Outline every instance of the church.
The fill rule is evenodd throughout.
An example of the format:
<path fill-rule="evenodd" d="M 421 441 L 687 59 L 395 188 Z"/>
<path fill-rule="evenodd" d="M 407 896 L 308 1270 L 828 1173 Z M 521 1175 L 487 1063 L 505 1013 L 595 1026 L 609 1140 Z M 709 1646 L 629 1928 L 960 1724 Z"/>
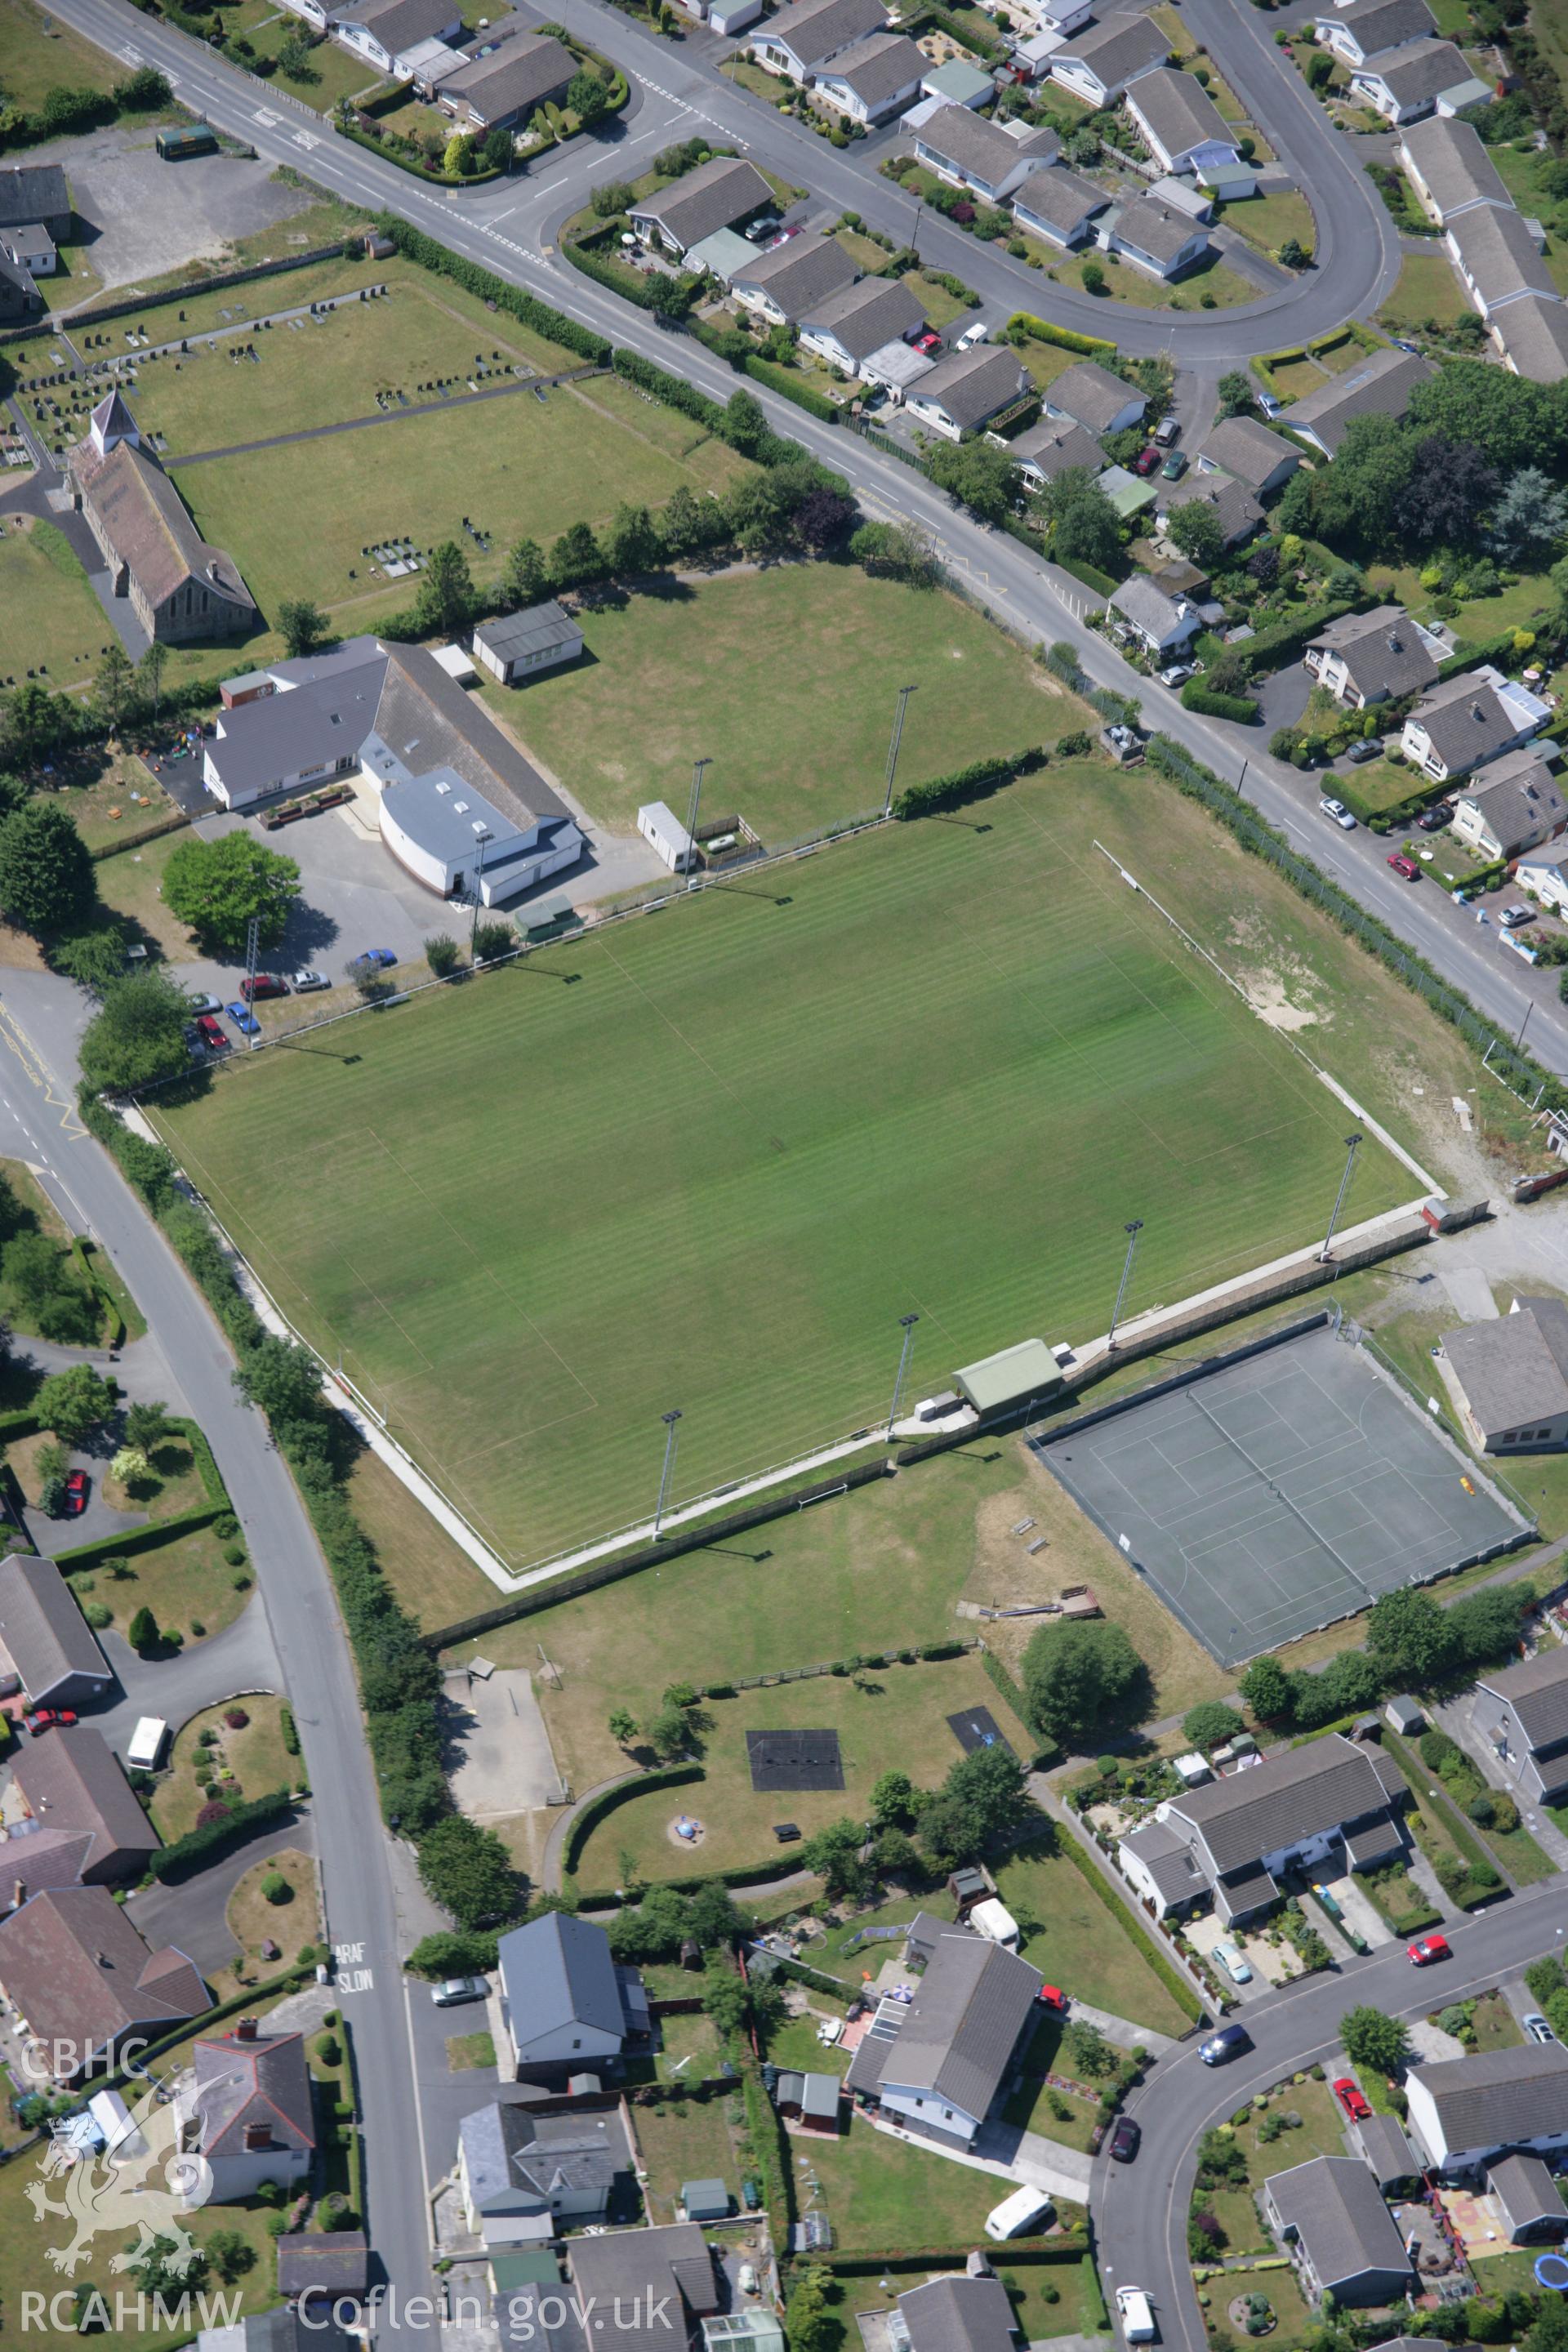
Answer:
<path fill-rule="evenodd" d="M 142 438 L 118 390 L 93 408 L 87 435 L 72 452 L 68 467 L 76 499 L 106 561 L 115 595 L 127 595 L 148 638 L 170 645 L 247 634 L 258 622 L 257 608 L 231 557 L 204 542 L 176 489 Z"/>

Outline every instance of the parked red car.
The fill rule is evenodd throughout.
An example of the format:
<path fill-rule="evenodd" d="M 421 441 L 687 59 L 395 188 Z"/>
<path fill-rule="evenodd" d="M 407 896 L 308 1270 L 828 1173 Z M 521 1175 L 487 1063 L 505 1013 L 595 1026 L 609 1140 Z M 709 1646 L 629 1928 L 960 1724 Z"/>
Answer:
<path fill-rule="evenodd" d="M 942 348 L 941 336 L 933 331 L 928 329 L 913 339 L 912 348 L 928 356 L 933 354 Z"/>
<path fill-rule="evenodd" d="M 65 1510 L 68 1517 L 79 1516 L 85 1509 L 89 1495 L 89 1475 L 79 1468 L 68 1473 L 65 1482 Z"/>
<path fill-rule="evenodd" d="M 1037 1999 L 1060 2015 L 1066 2015 L 1068 2005 L 1067 1996 L 1061 1989 L 1049 1984 L 1042 1984 L 1037 1992 Z"/>
<path fill-rule="evenodd" d="M 199 1017 L 195 1024 L 205 1045 L 212 1052 L 222 1052 L 231 1050 L 231 1041 L 217 1019 L 209 1013 Z"/>
<path fill-rule="evenodd" d="M 1407 1955 L 1414 1966 L 1422 1967 L 1451 1957 L 1451 1948 L 1446 1937 L 1440 1934 L 1431 1934 L 1416 1939 L 1407 1947 Z"/>
<path fill-rule="evenodd" d="M 25 1721 L 30 1733 L 36 1737 L 50 1727 L 76 1726 L 78 1720 L 77 1714 L 72 1710 L 65 1708 L 57 1709 L 45 1707 L 26 1716 Z"/>
<path fill-rule="evenodd" d="M 1141 477 L 1148 477 L 1162 462 L 1163 453 L 1157 446 L 1151 444 L 1142 450 L 1134 462 L 1133 471 Z"/>
<path fill-rule="evenodd" d="M 1414 881 L 1419 878 L 1419 867 L 1407 856 L 1398 852 L 1388 855 L 1386 864 L 1403 878 L 1408 881 Z"/>
<path fill-rule="evenodd" d="M 1357 2084 L 1349 2076 L 1333 2081 L 1332 2091 L 1349 2118 L 1355 2122 L 1366 2119 L 1373 2112 L 1369 2103 Z"/>
<path fill-rule="evenodd" d="M 258 973 L 254 979 L 247 978 L 240 982 L 240 995 L 247 1003 L 285 996 L 289 993 L 288 982 L 279 974 Z"/>

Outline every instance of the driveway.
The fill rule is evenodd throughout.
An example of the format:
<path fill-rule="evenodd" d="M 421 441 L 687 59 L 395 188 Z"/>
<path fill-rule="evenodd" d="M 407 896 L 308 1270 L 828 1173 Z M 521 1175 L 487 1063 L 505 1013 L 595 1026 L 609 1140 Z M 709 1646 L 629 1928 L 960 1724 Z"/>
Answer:
<path fill-rule="evenodd" d="M 136 1927 L 154 1953 L 171 1944 L 185 1954 L 207 1976 L 216 1975 L 237 1957 L 239 1948 L 226 1923 L 226 1906 L 238 1882 L 261 1861 L 289 1850 L 316 1853 L 315 1828 L 308 1811 L 300 1811 L 289 1822 L 267 1824 L 265 1830 L 240 1843 L 204 1870 L 178 1885 L 156 1885 L 130 1892 L 126 1906 Z"/>
<path fill-rule="evenodd" d="M 114 1628 L 105 1629 L 98 1637 L 117 1679 L 117 1691 L 103 1706 L 81 1714 L 121 1754 L 141 1716 L 163 1717 L 174 1730 L 201 1710 L 244 1693 L 282 1692 L 285 1685 L 260 1596 L 255 1594 L 239 1615 L 225 1631 L 187 1645 L 169 1658 L 148 1660 L 138 1656 Z"/>
<path fill-rule="evenodd" d="M 1268 735 L 1283 727 L 1295 728 L 1301 719 L 1314 681 L 1303 664 L 1297 662 L 1266 677 L 1257 697 L 1261 715 L 1261 730 Z"/>
<path fill-rule="evenodd" d="M 452 2171 L 457 2162 L 458 2128 L 465 2116 L 495 2099 L 504 2089 L 495 2067 L 451 2069 L 447 2042 L 486 2030 L 491 2021 L 485 2003 L 477 2000 L 449 2009 L 437 2009 L 431 1999 L 431 1988 L 422 1980 L 405 1977 L 403 1987 L 416 2078 L 417 2111 L 426 2185 L 430 2189 Z"/>
<path fill-rule="evenodd" d="M 560 1792 L 561 1781 L 529 1671 L 497 1669 L 488 1677 L 471 1676 L 464 1670 L 445 1676 L 444 1709 L 447 1767 L 454 1799 L 459 1810 L 477 1822 L 491 1821 L 545 1807 Z"/>
<path fill-rule="evenodd" d="M 1542 1806 L 1524 1801 L 1517 1787 L 1510 1780 L 1489 1741 L 1478 1733 L 1473 1722 L 1474 1692 L 1429 1708 L 1435 1724 L 1458 1743 L 1491 1786 L 1512 1796 L 1519 1802 L 1521 1822 L 1559 1871 L 1568 1870 L 1568 1840 Z"/>

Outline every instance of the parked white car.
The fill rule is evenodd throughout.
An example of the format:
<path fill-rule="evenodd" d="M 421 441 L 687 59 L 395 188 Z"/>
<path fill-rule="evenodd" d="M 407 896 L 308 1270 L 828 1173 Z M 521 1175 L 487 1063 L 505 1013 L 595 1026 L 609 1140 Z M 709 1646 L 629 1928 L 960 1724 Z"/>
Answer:
<path fill-rule="evenodd" d="M 1214 1945 L 1212 1958 L 1238 1986 L 1252 1981 L 1253 1971 L 1237 1948 L 1231 1943 L 1223 1940 Z"/>
<path fill-rule="evenodd" d="M 1320 811 L 1342 829 L 1347 831 L 1355 829 L 1357 821 L 1342 802 L 1331 795 L 1320 799 Z"/>

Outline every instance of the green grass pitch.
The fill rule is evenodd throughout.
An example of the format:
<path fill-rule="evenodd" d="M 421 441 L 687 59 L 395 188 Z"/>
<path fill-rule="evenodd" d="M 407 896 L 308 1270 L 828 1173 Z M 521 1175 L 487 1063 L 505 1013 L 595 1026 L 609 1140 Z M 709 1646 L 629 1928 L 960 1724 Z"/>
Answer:
<path fill-rule="evenodd" d="M 888 1408 L 903 1312 L 920 1314 L 910 1398 L 946 1385 L 955 1366 L 1030 1335 L 1080 1342 L 1105 1329 L 1131 1216 L 1145 1220 L 1129 1310 L 1181 1297 L 1307 1243 L 1321 1230 L 1343 1160 L 1344 1110 L 1298 1056 L 1183 944 L 1090 845 L 1098 768 L 1058 766 L 957 819 L 895 828 L 550 950 L 500 973 L 331 1030 L 221 1076 L 204 1097 L 160 1115 L 169 1140 L 290 1318 L 386 1412 L 391 1426 L 503 1555 L 519 1567 L 652 1510 L 668 1407 L 683 1412 L 675 1493 L 692 1496 L 848 1432 Z M 1359 1158 L 1346 1223 L 1412 1197 L 1410 1174 L 1372 1140 Z"/>

